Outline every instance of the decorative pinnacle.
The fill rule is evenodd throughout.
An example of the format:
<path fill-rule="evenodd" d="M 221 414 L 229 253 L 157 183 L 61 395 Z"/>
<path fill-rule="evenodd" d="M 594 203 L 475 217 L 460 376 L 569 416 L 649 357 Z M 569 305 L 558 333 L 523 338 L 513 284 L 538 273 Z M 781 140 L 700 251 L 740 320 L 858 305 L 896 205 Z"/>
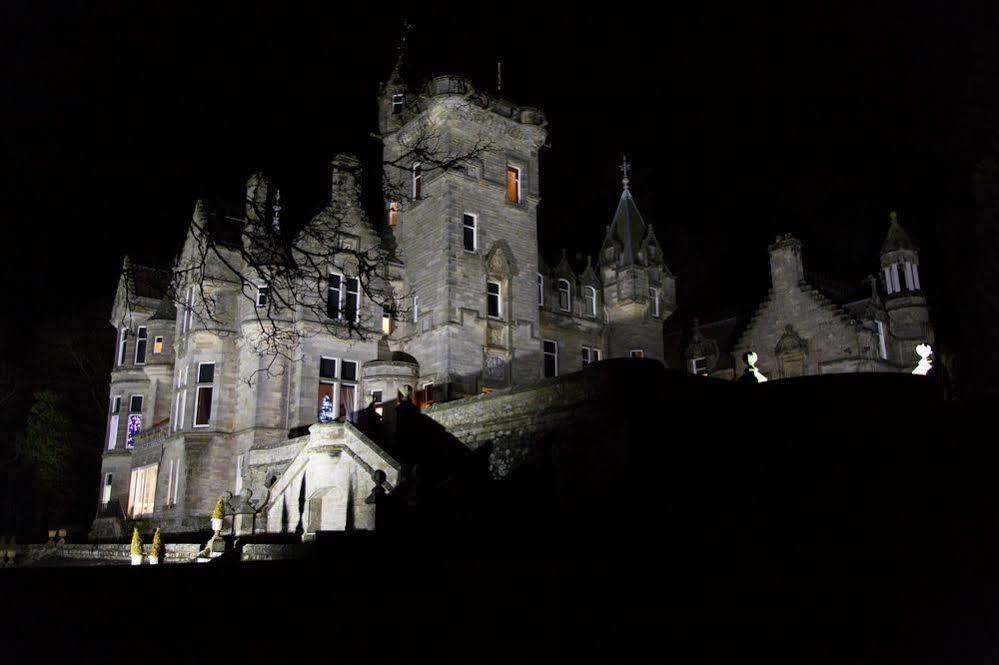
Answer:
<path fill-rule="evenodd" d="M 890 221 L 893 222 L 897 222 L 897 220 L 898 216 L 896 211 L 891 211 L 889 214 Z"/>
<path fill-rule="evenodd" d="M 630 181 L 629 177 L 630 167 L 626 155 L 624 155 L 622 163 L 619 167 L 623 174 L 622 181 L 623 188 L 628 191 Z"/>

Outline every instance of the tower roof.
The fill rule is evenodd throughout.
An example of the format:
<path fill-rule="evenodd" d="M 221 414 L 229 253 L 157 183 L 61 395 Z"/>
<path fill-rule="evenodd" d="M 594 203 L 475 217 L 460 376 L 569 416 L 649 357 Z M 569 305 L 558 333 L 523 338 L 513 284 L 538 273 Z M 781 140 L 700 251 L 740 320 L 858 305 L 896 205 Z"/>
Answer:
<path fill-rule="evenodd" d="M 635 263 L 642 241 L 646 234 L 646 225 L 630 191 L 628 174 L 630 167 L 625 157 L 621 167 L 623 173 L 622 184 L 622 193 L 610 227 L 608 233 L 621 247 L 621 261 L 627 263 Z"/>
<path fill-rule="evenodd" d="M 890 224 L 888 232 L 882 247 L 881 252 L 883 254 L 898 250 L 916 250 L 917 248 L 915 244 L 901 226 L 898 221 L 898 217 L 896 212 L 892 211 L 889 216 L 890 218 Z"/>

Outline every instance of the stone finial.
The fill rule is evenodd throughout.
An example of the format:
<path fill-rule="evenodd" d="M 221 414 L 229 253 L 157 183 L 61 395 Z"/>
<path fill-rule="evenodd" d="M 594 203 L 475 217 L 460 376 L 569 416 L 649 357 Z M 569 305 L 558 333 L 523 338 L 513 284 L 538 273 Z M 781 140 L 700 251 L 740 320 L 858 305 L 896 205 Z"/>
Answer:
<path fill-rule="evenodd" d="M 629 175 L 631 168 L 626 155 L 624 155 L 623 158 L 622 163 L 619 167 L 622 173 L 622 185 L 625 190 L 628 190 L 630 181 Z"/>

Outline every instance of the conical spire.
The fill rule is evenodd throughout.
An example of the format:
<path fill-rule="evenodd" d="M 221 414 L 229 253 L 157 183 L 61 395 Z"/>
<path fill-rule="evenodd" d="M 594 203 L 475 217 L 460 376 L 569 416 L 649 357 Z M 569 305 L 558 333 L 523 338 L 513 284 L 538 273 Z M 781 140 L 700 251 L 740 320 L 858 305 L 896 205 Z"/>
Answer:
<path fill-rule="evenodd" d="M 893 210 L 889 215 L 890 221 L 889 229 L 882 247 L 881 252 L 883 254 L 898 250 L 916 250 L 917 248 L 911 239 L 898 222 L 898 214 Z"/>
<path fill-rule="evenodd" d="M 639 211 L 630 191 L 630 165 L 625 157 L 620 168 L 622 172 L 622 194 L 611 225 L 608 232 L 621 248 L 621 255 L 620 259 L 623 263 L 632 264 L 636 262 L 640 244 L 645 236 L 646 225 Z"/>
<path fill-rule="evenodd" d="M 395 86 L 402 83 L 402 71 L 407 45 L 407 36 L 412 26 L 403 18 L 400 41 L 397 50 L 397 58 L 391 73 L 387 81 L 387 86 Z"/>

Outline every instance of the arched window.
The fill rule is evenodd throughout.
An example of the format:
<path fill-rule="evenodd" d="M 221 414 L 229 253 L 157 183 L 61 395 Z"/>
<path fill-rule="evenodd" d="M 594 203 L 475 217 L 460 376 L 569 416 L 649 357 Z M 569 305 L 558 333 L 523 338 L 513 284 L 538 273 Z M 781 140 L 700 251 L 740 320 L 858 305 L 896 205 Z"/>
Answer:
<path fill-rule="evenodd" d="M 584 289 L 584 296 L 587 314 L 593 317 L 597 317 L 597 298 L 596 289 L 591 286 L 586 286 Z"/>
<path fill-rule="evenodd" d="M 565 279 L 558 279 L 559 304 L 561 311 L 571 311 L 572 307 L 572 298 L 571 285 L 569 281 Z"/>

